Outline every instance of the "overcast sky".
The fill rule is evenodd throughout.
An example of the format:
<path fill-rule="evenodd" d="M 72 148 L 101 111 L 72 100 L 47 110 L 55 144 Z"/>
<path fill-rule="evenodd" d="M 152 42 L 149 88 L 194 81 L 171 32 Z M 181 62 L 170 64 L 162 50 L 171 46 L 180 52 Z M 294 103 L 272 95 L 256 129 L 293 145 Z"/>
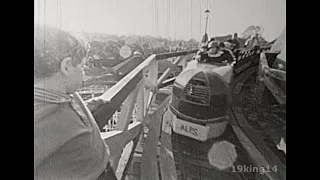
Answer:
<path fill-rule="evenodd" d="M 35 0 L 35 23 L 42 24 L 46 24 L 67 30 L 81 32 L 99 32 L 111 34 L 134 34 L 160 36 L 168 38 L 188 40 L 192 38 L 200 40 L 205 28 L 205 15 L 204 11 L 208 8 L 211 12 L 209 15 L 208 28 L 208 33 L 209 37 L 231 34 L 235 32 L 241 34 L 249 25 L 261 25 L 264 29 L 263 36 L 268 40 L 272 40 L 280 35 L 286 24 L 286 0 Z"/>

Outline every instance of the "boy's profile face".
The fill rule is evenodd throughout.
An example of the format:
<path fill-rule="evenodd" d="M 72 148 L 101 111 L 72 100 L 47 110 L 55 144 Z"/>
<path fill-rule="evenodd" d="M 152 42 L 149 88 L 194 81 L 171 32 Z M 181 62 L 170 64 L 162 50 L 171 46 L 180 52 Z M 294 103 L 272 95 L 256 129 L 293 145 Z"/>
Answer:
<path fill-rule="evenodd" d="M 80 63 L 74 66 L 72 63 L 67 63 L 64 65 L 61 66 L 66 66 L 61 68 L 66 70 L 63 72 L 64 76 L 63 77 L 67 93 L 72 93 L 81 88 L 82 83 L 84 78 L 84 67 L 86 60 L 85 56 Z"/>

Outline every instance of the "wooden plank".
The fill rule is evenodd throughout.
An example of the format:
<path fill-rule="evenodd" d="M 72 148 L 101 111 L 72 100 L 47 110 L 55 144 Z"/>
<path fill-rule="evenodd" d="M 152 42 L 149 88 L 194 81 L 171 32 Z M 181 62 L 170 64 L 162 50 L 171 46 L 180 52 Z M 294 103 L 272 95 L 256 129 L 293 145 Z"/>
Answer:
<path fill-rule="evenodd" d="M 167 108 L 170 98 L 171 97 L 167 97 L 161 104 L 156 112 L 154 116 L 150 116 L 150 123 L 149 130 L 145 144 L 143 148 L 143 154 L 141 158 L 141 179 L 144 180 L 158 180 L 159 178 L 158 165 L 158 158 L 157 160 L 158 152 L 158 145 L 160 133 L 161 125 L 161 117 L 164 112 L 165 108 Z"/>
<path fill-rule="evenodd" d="M 126 131 L 130 122 L 135 103 L 137 99 L 138 91 L 139 90 L 141 85 L 141 81 L 140 81 L 136 88 L 133 91 L 127 98 L 124 102 L 122 107 L 120 116 L 116 126 L 115 130 Z"/>
<path fill-rule="evenodd" d="M 134 156 L 135 150 L 139 141 L 140 137 L 141 136 L 137 136 L 133 141 L 133 145 L 132 150 L 129 156 L 129 158 L 125 167 L 123 171 L 123 173 L 121 177 L 118 177 L 118 179 L 125 180 L 126 178 L 127 173 L 129 169 L 132 164 L 132 163 Z"/>
<path fill-rule="evenodd" d="M 145 113 L 144 104 L 144 84 L 140 85 L 140 90 L 139 88 L 137 99 L 137 122 L 139 122 L 143 123 L 144 121 L 144 111 Z M 133 147 L 131 152 L 127 163 L 124 169 L 123 174 L 121 178 L 121 180 L 125 180 L 128 170 L 132 167 L 132 163 L 136 149 L 140 139 L 140 135 L 133 140 Z M 141 129 L 141 133 L 143 128 L 143 126 Z M 120 179 L 119 177 L 118 179 Z"/>
<path fill-rule="evenodd" d="M 231 91 L 232 89 L 233 94 L 239 94 L 241 90 L 243 85 L 245 84 L 243 83 L 237 83 L 240 82 L 244 82 L 251 76 L 256 72 L 257 72 L 257 66 L 253 66 L 255 67 L 252 67 L 248 69 L 247 69 L 245 73 L 241 73 L 241 75 L 237 76 L 231 86 Z"/>
<path fill-rule="evenodd" d="M 147 67 L 151 63 L 154 61 L 156 55 L 152 55 L 144 61 L 137 67 L 126 76 L 120 80 L 117 84 L 112 87 L 105 93 L 100 97 L 104 102 L 111 102 L 115 97 L 121 90 L 126 88 L 126 85 L 134 79 L 140 76 L 138 75 L 141 74 L 142 70 Z M 134 89 L 132 88 L 128 89 L 127 90 L 131 91 Z"/>
<path fill-rule="evenodd" d="M 235 133 L 246 150 L 251 158 L 258 167 L 270 168 L 276 167 L 278 171 L 273 171 L 271 170 L 267 172 L 266 173 L 269 179 L 274 180 L 280 180 L 285 179 L 286 168 L 285 170 L 285 168 L 279 160 L 269 149 L 262 141 L 262 140 L 258 138 L 252 128 L 246 121 L 242 114 L 240 113 L 238 109 L 233 108 L 235 117 L 231 117 L 232 121 L 236 121 L 236 117 L 237 119 L 239 123 L 240 120 L 241 124 L 240 122 L 241 127 L 236 126 L 232 124 L 232 127 Z M 234 124 L 236 123 L 231 123 Z"/>
<path fill-rule="evenodd" d="M 284 105 L 282 104 L 286 104 L 286 96 L 285 92 L 281 91 L 283 90 L 277 86 L 273 81 L 273 80 L 266 76 L 264 76 L 263 81 L 265 85 L 269 90 L 278 102 L 278 103 Z"/>
<path fill-rule="evenodd" d="M 157 158 L 158 154 L 158 143 L 160 132 L 160 123 L 161 122 L 156 119 L 152 119 L 151 121 L 152 121 L 150 129 L 148 133 L 148 134 L 145 145 L 143 148 L 143 154 L 141 158 L 141 179 L 144 180 L 157 180 L 159 179 L 158 168 L 158 162 Z M 154 116 L 151 117 L 155 118 Z"/>
<path fill-rule="evenodd" d="M 123 149 L 123 153 L 122 153 L 118 163 L 118 167 L 115 172 L 115 174 L 118 180 L 120 180 L 124 175 L 124 171 L 126 167 L 128 164 L 128 159 L 129 159 L 132 152 L 134 152 L 134 147 L 133 147 L 134 145 L 132 141 L 130 141 Z"/>
<path fill-rule="evenodd" d="M 248 151 L 249 155 L 254 162 L 257 166 L 258 167 L 265 167 L 265 168 L 269 167 L 272 168 L 277 166 L 271 166 L 261 153 L 250 140 L 240 128 L 235 126 L 232 126 L 235 132 L 246 150 Z M 270 171 L 266 171 L 268 172 L 265 172 L 267 177 L 271 180 L 277 180 L 286 179 L 282 177 L 276 172 Z"/>
<path fill-rule="evenodd" d="M 171 119 L 170 114 L 166 114 L 166 111 L 165 113 L 162 117 L 162 122 L 161 141 L 160 154 L 159 159 L 160 169 L 161 179 L 164 180 L 177 180 L 176 166 L 175 165 L 172 149 L 171 134 L 172 133 L 171 128 Z"/>
<path fill-rule="evenodd" d="M 158 80 L 157 83 L 158 87 L 165 79 L 166 81 L 166 79 L 169 75 L 172 70 L 170 67 L 166 69 L 166 70 L 161 76 Z M 183 60 L 183 56 L 181 56 L 177 57 L 173 62 L 173 65 L 178 65 L 176 64 L 180 63 L 181 60 Z"/>
<path fill-rule="evenodd" d="M 160 84 L 158 84 L 158 89 L 160 89 L 166 86 L 171 85 L 173 84 L 176 78 L 177 77 L 175 77 L 165 80 Z"/>
<path fill-rule="evenodd" d="M 123 132 L 124 131 L 115 131 L 105 132 L 101 133 L 101 136 L 108 145 L 110 150 L 111 157 L 113 157 L 120 153 L 120 150 L 129 142 L 139 135 L 141 132 L 142 123 L 140 122 L 135 122 L 131 124 L 130 124 L 127 131 Z"/>
<path fill-rule="evenodd" d="M 128 96 L 136 86 L 142 78 L 142 74 L 141 72 L 141 77 L 137 77 L 131 81 L 122 89 L 114 96 L 110 102 L 105 103 L 99 107 L 96 111 L 93 111 L 93 114 L 101 130 L 105 125 L 106 125 L 108 121 L 119 108 Z M 99 97 L 95 99 L 102 99 Z M 108 90 L 105 94 L 109 92 Z M 117 85 L 119 83 L 118 81 Z"/>
<path fill-rule="evenodd" d="M 127 75 L 129 73 L 141 63 L 145 60 L 140 57 L 133 57 L 129 59 L 124 61 L 117 65 L 111 68 L 116 72 L 119 73 L 122 75 Z"/>
<path fill-rule="evenodd" d="M 285 82 L 286 82 L 286 71 L 275 69 L 270 68 L 269 71 L 268 76 L 269 74 L 269 76 L 282 81 Z"/>
<path fill-rule="evenodd" d="M 139 90 L 141 85 L 141 81 L 140 81 L 136 88 L 133 91 L 127 98 L 124 102 L 122 107 L 120 116 L 116 126 L 115 130 L 119 130 L 125 132 L 126 132 L 130 123 L 131 118 L 134 107 L 134 105 L 137 99 L 138 90 Z M 121 156 L 123 149 L 119 149 L 119 153 L 116 154 L 118 155 L 113 156 L 112 163 L 112 165 L 114 168 L 116 170 L 118 166 L 119 160 Z M 119 143 L 121 143 L 120 141 Z M 125 143 L 124 145 L 126 145 Z M 124 149 L 124 146 L 123 147 Z"/>
<path fill-rule="evenodd" d="M 121 79 L 118 83 L 111 87 L 109 90 L 99 97 L 105 104 L 100 107 L 100 108 L 93 112 L 93 114 L 101 130 L 104 127 L 108 120 L 112 117 L 116 110 L 118 110 L 122 103 L 131 92 L 136 86 L 138 83 L 143 77 L 142 70 L 146 67 L 153 61 L 154 61 L 156 55 L 152 55 L 144 61 L 137 67 L 127 75 Z"/>
<path fill-rule="evenodd" d="M 143 78 L 145 87 L 147 87 L 144 90 L 144 109 L 147 111 L 144 113 L 148 113 L 147 109 L 149 109 L 149 107 L 153 100 L 153 97 L 156 90 L 157 92 L 157 86 L 158 68 L 158 63 L 157 61 L 153 61 L 153 62 L 149 64 L 149 66 L 144 69 L 143 72 L 144 77 Z"/>
<path fill-rule="evenodd" d="M 197 49 L 194 50 L 186 51 L 177 52 L 173 53 L 169 53 L 157 54 L 155 58 L 157 59 L 155 60 L 160 60 L 170 58 L 172 57 L 185 56 L 187 55 L 196 53 L 199 50 Z"/>

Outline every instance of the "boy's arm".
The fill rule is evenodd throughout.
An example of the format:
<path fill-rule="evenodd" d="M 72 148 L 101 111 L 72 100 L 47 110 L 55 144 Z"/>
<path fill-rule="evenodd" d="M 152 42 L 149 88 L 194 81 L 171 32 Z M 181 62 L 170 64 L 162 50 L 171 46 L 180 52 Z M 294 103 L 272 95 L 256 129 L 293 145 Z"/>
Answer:
<path fill-rule="evenodd" d="M 37 120 L 34 124 L 34 169 L 36 169 L 45 159 L 49 157 L 55 152 L 59 149 L 65 144 L 74 138 L 84 133 L 88 133 L 89 129 L 80 121 L 76 114 L 71 111 L 70 112 L 63 110 L 59 111 L 58 111 L 51 115 L 45 118 Z"/>

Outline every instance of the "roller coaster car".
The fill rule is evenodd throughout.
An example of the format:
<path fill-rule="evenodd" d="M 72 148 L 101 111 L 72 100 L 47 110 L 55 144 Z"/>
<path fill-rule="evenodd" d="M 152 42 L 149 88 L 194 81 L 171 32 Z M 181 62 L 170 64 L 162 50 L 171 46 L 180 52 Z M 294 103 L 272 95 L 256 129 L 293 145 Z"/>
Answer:
<path fill-rule="evenodd" d="M 196 68 L 189 69 L 182 72 L 176 79 L 173 86 L 172 100 L 170 105 L 170 109 L 173 114 L 172 125 L 174 132 L 201 141 L 206 141 L 207 139 L 220 136 L 224 131 L 226 127 L 228 119 L 227 110 L 228 112 L 229 103 L 231 103 L 231 97 L 229 85 L 233 78 L 233 68 L 231 65 L 219 64 L 212 64 L 198 63 Z"/>
<path fill-rule="evenodd" d="M 255 64 L 256 49 L 251 49 L 236 54 L 236 61 L 229 63 L 205 63 L 197 62 L 194 59 L 193 67 L 187 68 L 177 77 L 174 83 L 172 93 L 172 100 L 169 108 L 172 115 L 172 128 L 175 133 L 201 141 L 206 141 L 212 138 L 216 138 L 222 135 L 226 128 L 229 119 L 228 112 L 232 97 L 230 88 L 234 82 L 236 77 L 244 72 L 250 67 Z"/>

